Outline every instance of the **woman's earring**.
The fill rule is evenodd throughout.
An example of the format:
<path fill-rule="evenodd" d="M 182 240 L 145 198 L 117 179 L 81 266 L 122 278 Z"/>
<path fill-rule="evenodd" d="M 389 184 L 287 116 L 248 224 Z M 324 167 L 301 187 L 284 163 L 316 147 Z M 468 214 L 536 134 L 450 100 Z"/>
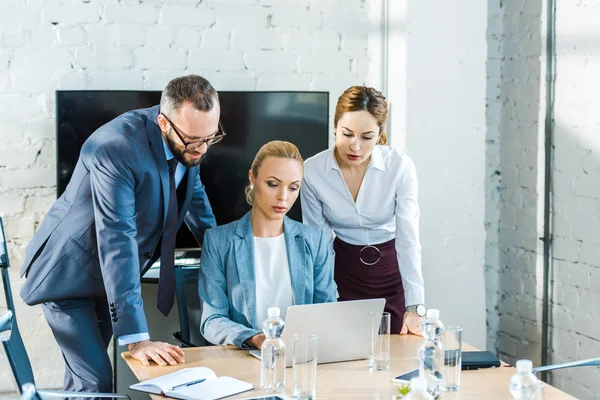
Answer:
<path fill-rule="evenodd" d="M 254 185 L 252 184 L 251 183 L 249 187 L 251 191 L 252 190 L 254 189 Z"/>

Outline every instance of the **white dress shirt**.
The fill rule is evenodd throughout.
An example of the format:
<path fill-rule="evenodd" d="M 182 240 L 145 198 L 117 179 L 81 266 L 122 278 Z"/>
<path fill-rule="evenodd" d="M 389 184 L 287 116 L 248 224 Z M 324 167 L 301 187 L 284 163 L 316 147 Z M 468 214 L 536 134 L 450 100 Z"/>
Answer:
<path fill-rule="evenodd" d="M 256 288 L 256 308 L 254 326 L 255 329 L 262 329 L 262 324 L 268 315 L 267 311 L 269 307 L 280 307 L 280 318 L 285 320 L 287 308 L 293 304 L 293 297 L 285 237 L 283 233 L 280 236 L 270 238 L 254 237 L 254 268 Z"/>
<path fill-rule="evenodd" d="M 390 147 L 377 145 L 374 149 L 355 202 L 343 177 L 334 154 L 334 148 L 326 150 L 306 160 L 301 195 L 303 222 L 323 229 L 332 228 L 339 240 L 356 245 L 372 245 L 386 242 L 394 238 L 400 272 L 402 277 L 406 305 L 424 304 L 424 284 L 421 269 L 421 247 L 419 239 L 419 208 L 417 200 L 418 184 L 414 163 L 408 156 Z"/>
<path fill-rule="evenodd" d="M 124 335 L 118 338 L 118 342 L 121 346 L 130 344 L 149 339 L 149 332 L 144 332 L 142 333 Z M 178 162 L 176 167 L 175 174 L 175 181 L 176 187 L 178 187 L 187 169 L 184 165 Z M 163 138 L 163 145 L 167 161 L 173 158 L 174 156 Z"/>

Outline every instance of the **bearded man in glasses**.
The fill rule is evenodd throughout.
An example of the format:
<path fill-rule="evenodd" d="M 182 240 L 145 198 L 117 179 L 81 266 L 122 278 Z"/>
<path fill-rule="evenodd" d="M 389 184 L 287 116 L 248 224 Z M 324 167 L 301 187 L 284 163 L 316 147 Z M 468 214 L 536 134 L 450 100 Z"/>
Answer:
<path fill-rule="evenodd" d="M 179 347 L 160 342 L 150 341 L 141 294 L 141 276 L 157 259 L 161 260 L 157 307 L 166 316 L 173 306 L 175 287 L 174 254 L 176 233 L 184 220 L 200 244 L 205 230 L 217 224 L 199 175 L 199 163 L 209 147 L 226 136 L 219 124 L 220 110 L 218 94 L 209 82 L 201 76 L 189 75 L 172 80 L 162 92 L 160 106 L 127 112 L 96 130 L 83 145 L 75 170 L 66 189 L 50 210 L 27 249 L 25 262 L 21 272 L 27 279 L 20 294 L 28 305 L 42 304 L 43 312 L 62 351 L 66 365 L 64 389 L 85 392 L 109 392 L 113 390 L 111 365 L 106 349 L 113 334 L 121 346 L 128 345 L 132 356 L 147 365 L 152 361 L 160 365 L 172 365 L 184 362 L 184 353 Z"/>

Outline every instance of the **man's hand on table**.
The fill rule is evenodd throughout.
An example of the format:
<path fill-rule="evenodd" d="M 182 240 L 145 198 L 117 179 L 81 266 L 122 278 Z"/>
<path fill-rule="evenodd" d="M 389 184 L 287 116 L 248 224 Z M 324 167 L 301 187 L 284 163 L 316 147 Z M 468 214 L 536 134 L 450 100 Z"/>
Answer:
<path fill-rule="evenodd" d="M 146 340 L 134 343 L 128 345 L 131 357 L 141 361 L 144 366 L 150 365 L 150 360 L 161 366 L 172 365 L 185 362 L 184 353 L 182 349 L 177 346 L 162 342 Z"/>
<path fill-rule="evenodd" d="M 253 336 L 247 339 L 244 343 L 249 346 L 254 347 L 258 349 L 261 349 L 263 343 L 266 337 L 264 333 L 260 333 L 258 334 Z"/>

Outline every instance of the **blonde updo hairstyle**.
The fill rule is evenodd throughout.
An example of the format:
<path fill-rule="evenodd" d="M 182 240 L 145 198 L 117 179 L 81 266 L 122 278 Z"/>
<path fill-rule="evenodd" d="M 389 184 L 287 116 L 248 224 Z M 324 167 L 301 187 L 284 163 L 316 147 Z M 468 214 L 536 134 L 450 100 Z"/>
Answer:
<path fill-rule="evenodd" d="M 303 170 L 303 159 L 297 147 L 290 142 L 277 140 L 269 142 L 262 146 L 256 155 L 251 165 L 251 171 L 254 178 L 256 179 L 258 175 L 258 171 L 266 158 L 271 157 L 296 160 L 301 164 Z M 245 193 L 248 204 L 253 205 L 254 193 L 254 189 L 251 184 L 245 187 Z"/>
<path fill-rule="evenodd" d="M 344 113 L 358 111 L 368 111 L 377 121 L 380 131 L 377 143 L 379 145 L 387 145 L 387 136 L 384 129 L 387 118 L 388 108 L 386 99 L 381 92 L 371 87 L 361 86 L 352 86 L 344 91 L 344 93 L 338 98 L 334 118 L 334 129 L 337 129 L 338 122 Z"/>

